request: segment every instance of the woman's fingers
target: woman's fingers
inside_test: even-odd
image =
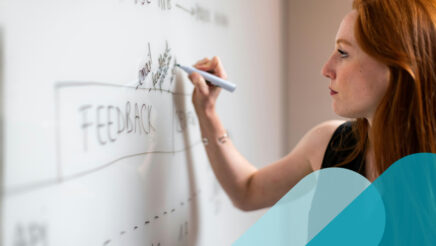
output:
[[[220,59],[218,59],[220,58],[215,56],[210,60],[206,58],[201,61],[195,65],[196,68],[202,70],[210,72],[217,76],[222,78],[226,80],[227,76]]]
[[[219,77],[224,78],[222,79],[227,79],[227,76],[221,61],[219,57],[215,56],[211,61],[211,66],[213,69],[213,73]]]
[[[204,77],[197,73],[193,73],[189,75],[189,78],[192,82],[194,86],[194,89],[192,97],[192,101],[197,112],[202,112],[207,111],[213,109],[217,98],[221,90],[221,88],[213,85],[205,81]],[[209,72],[215,74],[215,75],[225,79],[226,78],[226,74],[219,58],[214,56],[212,59],[206,58],[199,61],[194,65],[197,69]]]
[[[201,66],[209,62],[210,61],[209,58],[205,58],[197,62],[194,66],[194,67]]]
[[[190,79],[193,83],[196,89],[197,89],[204,95],[208,95],[209,93],[209,88],[204,79],[200,74],[194,72],[190,75],[189,76]]]
[[[209,83],[205,81],[204,77],[197,73],[192,73],[189,77],[193,84],[194,85],[196,94],[200,94],[203,96],[210,96],[214,98],[217,97],[221,90],[222,89]],[[226,80],[227,76],[221,61],[219,57],[216,56],[211,59],[205,58],[197,62],[194,66],[198,69],[205,71],[210,72],[219,77],[220,77]]]

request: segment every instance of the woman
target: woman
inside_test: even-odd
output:
[[[359,172],[370,180],[374,180],[394,162],[407,155],[420,152],[436,152],[436,2],[432,0],[354,0],[352,11],[346,15],[340,25],[336,38],[335,50],[322,69],[322,74],[330,80],[329,88],[332,96],[332,106],[335,113],[343,117],[354,119],[345,123],[341,121],[327,121],[316,126],[307,133],[287,156],[259,170],[249,163],[236,149],[226,136],[226,132],[215,111],[215,103],[221,89],[206,83],[197,72],[189,76],[195,87],[192,99],[199,119],[202,136],[208,140],[206,151],[216,177],[235,205],[242,210],[252,210],[272,206],[307,174],[324,167],[341,166]],[[220,60],[216,56],[212,59],[203,59],[195,65],[198,69],[209,71],[222,78],[227,77]]]

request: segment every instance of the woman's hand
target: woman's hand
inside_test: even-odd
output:
[[[192,73],[189,77],[195,87],[192,97],[192,101],[194,105],[197,115],[207,114],[214,113],[216,100],[222,88],[217,87],[206,81],[200,74],[196,73]],[[223,79],[227,79],[227,76],[225,72],[221,62],[219,58],[215,56],[212,59],[206,58],[197,62],[194,66],[197,69],[209,72]]]

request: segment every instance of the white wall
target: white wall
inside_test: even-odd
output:
[[[206,0],[151,1],[139,0],[60,0],[26,1],[0,0],[0,62],[1,87],[4,93],[0,107],[4,112],[2,163],[0,206],[0,245],[10,246],[15,245],[107,245],[229,245],[259,218],[264,211],[245,213],[235,208],[216,180],[207,160],[191,101],[192,86],[184,72],[174,69],[174,63],[191,64],[204,57],[219,55],[225,64],[230,79],[239,87],[234,93],[222,92],[218,102],[217,110],[234,143],[243,154],[258,167],[276,160],[283,154],[282,143],[286,133],[282,131],[283,113],[282,94],[283,76],[280,60],[282,56],[281,1],[247,0],[240,1]],[[115,132],[114,115],[108,105],[127,110],[127,105],[132,105],[130,117],[136,120],[136,102],[142,112],[142,104],[153,108],[139,121],[153,127],[156,131],[127,131]],[[138,73],[150,60],[151,72],[138,90]],[[84,124],[83,108],[88,108],[87,120],[93,120],[92,129]],[[161,74],[162,84],[155,86],[152,74]],[[217,21],[216,16],[226,17],[228,24]],[[102,132],[107,133],[104,145],[99,137]],[[116,141],[110,141],[110,134],[117,137]],[[160,57],[168,62],[158,63]],[[109,119],[101,125],[101,119]],[[108,109],[99,111],[103,105]],[[127,122],[127,115],[121,122]]]
[[[288,81],[287,88],[288,96],[287,100],[288,106],[288,133],[289,139],[288,145],[290,148],[294,147],[305,133],[315,125],[325,120],[339,118],[333,111],[331,107],[331,100],[328,88],[329,80],[321,75],[321,69],[333,50],[336,32],[342,19],[347,12],[351,10],[352,0],[292,0],[288,2],[288,36],[287,40],[289,45],[288,50]]]

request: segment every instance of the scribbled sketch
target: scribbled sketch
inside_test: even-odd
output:
[[[151,72],[152,68],[152,63],[153,65],[152,58],[150,44],[149,42],[148,45],[148,49],[147,60],[141,69],[139,70],[138,75],[138,84],[136,88],[137,89],[141,86],[142,86],[149,73]]]
[[[153,88],[157,88],[157,87],[162,90],[162,87],[168,71],[169,69],[172,57],[171,52],[170,54],[171,50],[169,47],[168,42],[167,40],[166,43],[165,49],[163,53],[159,55],[158,62],[158,69],[156,72],[152,72],[152,74]]]

